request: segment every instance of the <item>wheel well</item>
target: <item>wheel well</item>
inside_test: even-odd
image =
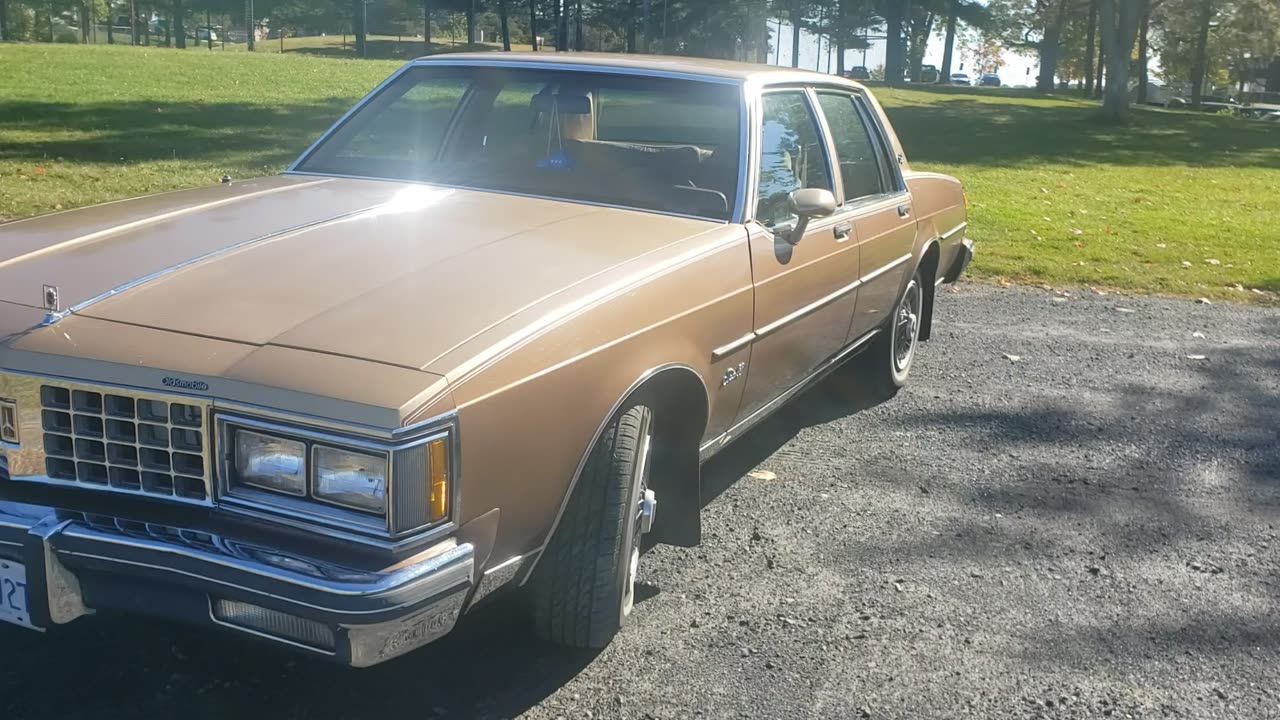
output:
[[[931,241],[927,247],[918,267],[923,285],[923,317],[921,323],[919,339],[923,341],[930,339],[931,333],[935,295],[937,287],[936,280],[940,256],[939,244],[935,241]]]
[[[701,378],[691,368],[676,366],[662,371],[645,381],[622,406],[627,406],[634,400],[649,405],[653,411],[655,433],[650,482],[659,502],[653,533],[654,540],[674,545],[691,546],[700,543],[700,519],[701,503],[699,445],[706,428],[708,413],[707,391]]]

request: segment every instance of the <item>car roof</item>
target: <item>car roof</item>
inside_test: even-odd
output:
[[[835,75],[785,67],[721,60],[690,57],[599,53],[524,52],[477,52],[440,54],[418,58],[412,62],[419,65],[447,64],[522,66],[538,67],[561,66],[567,69],[616,70],[644,73],[686,75],[692,77],[714,78],[732,81],[785,82],[837,82],[856,85]]]

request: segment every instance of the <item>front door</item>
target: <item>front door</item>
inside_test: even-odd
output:
[[[860,262],[851,224],[839,218],[813,218],[805,235],[793,244],[785,239],[798,220],[789,207],[790,192],[803,188],[819,188],[837,192],[829,149],[816,113],[815,96],[809,89],[768,90],[762,97],[757,207],[750,240],[755,298],[754,341],[739,418],[745,419],[806,378],[813,370],[843,347],[856,302]]]

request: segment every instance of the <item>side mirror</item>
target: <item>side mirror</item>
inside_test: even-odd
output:
[[[800,218],[795,227],[786,238],[787,242],[792,245],[798,244],[806,232],[810,220],[814,218],[831,216],[836,211],[836,201],[832,192],[826,189],[812,188],[805,188],[791,192],[789,199],[790,211]]]

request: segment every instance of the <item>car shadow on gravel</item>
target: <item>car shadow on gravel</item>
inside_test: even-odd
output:
[[[892,399],[893,395],[872,388],[859,373],[865,371],[863,358],[855,358],[782,407],[705,464],[702,471],[702,503],[705,508],[745,475],[779,450],[803,429],[854,415]]]

